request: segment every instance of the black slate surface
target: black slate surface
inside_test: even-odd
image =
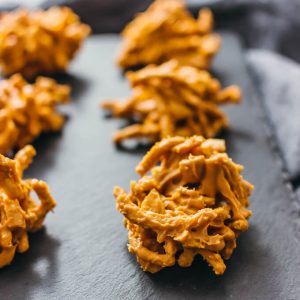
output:
[[[223,47],[215,63],[214,71],[224,84],[236,83],[242,87],[244,95],[243,105],[226,108],[231,121],[231,128],[225,135],[229,154],[237,162],[245,166],[244,177],[256,186],[251,200],[253,213],[250,230],[240,237],[237,248],[232,258],[227,264],[227,270],[223,277],[216,277],[208,266],[199,258],[190,269],[182,269],[175,267],[166,269],[155,275],[144,273],[126,248],[127,234],[122,224],[122,217],[116,210],[111,188],[117,184],[127,188],[131,179],[137,178],[134,169],[145,150],[127,152],[116,149],[111,142],[111,134],[122,122],[105,119],[97,104],[102,99],[128,95],[129,90],[126,82],[113,62],[119,41],[117,36],[95,36],[90,39],[72,66],[69,75],[60,77],[60,81],[69,82],[73,87],[73,103],[63,109],[70,117],[61,134],[44,135],[35,144],[38,154],[27,175],[47,181],[58,203],[55,213],[48,216],[45,230],[32,235],[30,239],[30,249],[26,254],[18,255],[12,265],[0,271],[0,299],[194,299],[300,299],[300,274],[299,237],[297,226],[299,215],[291,192],[284,182],[278,157],[271,147],[266,135],[264,116],[249,81],[238,40],[230,34],[224,34]]]

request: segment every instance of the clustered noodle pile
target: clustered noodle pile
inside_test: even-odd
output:
[[[220,37],[216,34],[212,32],[213,28],[213,17],[212,12],[207,8],[200,10],[198,19],[196,21],[186,9],[183,1],[177,0],[156,0],[145,12],[140,14],[130,23],[125,28],[122,34],[123,38],[123,42],[120,54],[118,58],[119,65],[124,68],[140,65],[155,64],[159,64],[171,59],[177,59],[181,65],[190,65],[198,68],[205,69],[209,67],[212,58],[218,50],[220,46]]]
[[[125,139],[132,138],[145,138],[153,142],[169,136],[184,136],[201,135],[205,137],[214,137],[222,129],[227,127],[228,123],[227,119],[224,113],[219,109],[219,105],[229,103],[238,103],[241,97],[239,88],[236,86],[230,86],[221,90],[220,82],[214,78],[206,71],[197,69],[190,66],[182,66],[175,59],[158,66],[150,65],[137,72],[128,72],[127,78],[129,79],[132,89],[132,96],[125,100],[109,101],[102,103],[103,107],[111,111],[114,117],[125,118],[136,123],[119,130],[114,136],[114,142],[120,142]]]
[[[90,31],[90,26],[80,23],[78,16],[70,9],[66,7],[53,7],[45,11],[36,11],[18,10],[2,14],[0,18],[0,70],[6,75],[8,75],[19,72],[26,77],[31,77],[37,74],[44,73],[50,73],[58,71],[64,71],[84,40],[88,35]]]
[[[35,153],[34,147],[27,146],[18,152],[13,160],[5,157],[0,154],[0,240],[0,268],[10,264],[14,257],[16,251],[22,253],[28,250],[29,246],[28,237],[28,232],[34,232],[40,228],[47,213],[53,209],[56,205],[55,201],[50,194],[46,183],[35,179],[22,180],[23,171],[29,166]],[[38,196],[40,202],[38,205],[30,195],[33,190]]]
[[[66,85],[59,85],[52,79],[44,77],[38,77],[34,84],[30,84],[23,79],[21,75],[17,74],[8,79],[0,81],[0,153],[5,154],[14,149],[22,147],[31,142],[43,132],[50,131],[56,131],[60,129],[64,122],[64,117],[54,110],[58,104],[62,104],[69,101],[70,88]]]
[[[128,230],[129,243],[128,247],[129,251],[135,254],[139,263],[144,270],[154,273],[166,267],[173,266],[176,262],[183,267],[187,267],[191,265],[196,255],[200,254],[208,263],[218,275],[223,274],[226,268],[223,260],[230,258],[236,245],[236,240],[240,233],[248,229],[248,219],[252,213],[248,210],[248,198],[252,189],[252,185],[243,179],[240,174],[242,166],[235,164],[225,152],[224,140],[206,139],[199,136],[194,136],[189,138],[178,137],[168,138],[157,143],[145,156],[136,169],[142,178],[137,182],[133,181],[131,185],[130,193],[126,193],[122,188],[116,187],[114,193],[117,200],[117,208],[125,217],[125,225]]]

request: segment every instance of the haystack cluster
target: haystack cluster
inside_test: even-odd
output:
[[[230,103],[238,103],[240,100],[240,89],[236,86],[230,86],[221,90],[220,82],[214,78],[206,71],[197,69],[190,66],[184,66],[174,59],[158,66],[150,65],[139,71],[135,72],[128,72],[127,76],[132,88],[132,96],[124,100],[102,102],[102,106],[106,109],[110,110],[114,117],[123,118],[134,123],[118,131],[114,136],[114,141],[118,143],[125,139],[134,138],[145,138],[152,142],[156,142],[163,138],[170,136],[191,136],[196,134],[206,137],[214,137],[224,128],[228,127],[228,122],[224,113],[220,110],[219,105]]]
[[[64,118],[56,109],[57,105],[69,102],[70,86],[57,84],[55,80],[44,77],[38,77],[35,83],[29,84],[19,73],[6,80],[0,81],[0,153],[5,154],[14,149],[22,147],[31,142],[43,132],[60,130],[64,122]]]
[[[2,14],[0,20],[0,69],[3,74],[8,75],[15,73],[20,73],[26,77],[32,77],[38,74],[45,73],[51,73],[65,70],[84,40],[88,35],[90,31],[90,26],[81,23],[77,15],[70,9],[66,7],[53,7],[45,11],[36,11],[18,10]]]
[[[157,143],[145,156],[136,169],[141,177],[138,182],[132,181],[129,194],[121,188],[116,186],[114,193],[117,200],[117,208],[125,217],[125,225],[128,230],[129,251],[135,254],[139,263],[144,270],[154,273],[166,267],[173,266],[176,262],[182,267],[187,267],[191,265],[196,255],[201,255],[213,269],[217,275],[223,274],[226,268],[224,260],[230,258],[236,245],[236,240],[240,233],[248,229],[248,219],[252,213],[247,209],[249,203],[248,198],[252,189],[252,185],[243,179],[240,174],[242,166],[235,164],[225,152],[224,140],[208,139],[198,136],[187,138],[179,137],[167,138]]]
[[[50,193],[46,183],[35,179],[22,180],[23,171],[30,165],[35,152],[34,148],[30,146],[26,146],[16,154],[14,159],[7,158],[0,154],[0,242],[0,268],[10,264],[14,257],[16,251],[20,253],[27,251],[29,247],[28,232],[33,232],[41,228],[45,215],[54,208],[56,204]],[[31,191],[34,191],[38,197],[39,203],[30,196]]]
[[[174,58],[184,65],[190,65],[198,68],[205,69],[210,66],[211,60],[218,50],[220,46],[220,36],[212,32],[213,28],[213,17],[212,12],[208,9],[201,9],[197,20],[187,11],[183,1],[177,0],[156,0],[145,12],[140,14],[130,23],[125,28],[122,34],[123,38],[122,48],[118,58],[118,62],[121,67],[126,68],[138,65],[159,64]]]

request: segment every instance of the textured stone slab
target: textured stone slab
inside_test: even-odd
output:
[[[58,203],[55,213],[46,219],[47,230],[30,236],[31,249],[25,254],[18,255],[12,265],[0,271],[0,299],[195,299],[299,299],[300,273],[299,239],[295,236],[297,215],[290,192],[284,185],[277,156],[272,152],[264,131],[263,118],[258,102],[253,96],[253,91],[248,77],[238,41],[232,35],[224,35],[223,48],[215,64],[215,72],[227,84],[236,83],[242,86],[245,100],[240,107],[233,106],[226,109],[231,120],[231,130],[225,134],[229,153],[236,162],[245,165],[244,176],[256,186],[251,200],[253,213],[250,230],[239,239],[237,248],[223,277],[216,277],[208,266],[199,258],[191,268],[181,269],[177,267],[166,269],[155,275],[144,273],[126,249],[127,235],[122,223],[122,217],[116,210],[112,190],[115,183],[127,188],[131,179],[137,178],[134,169],[145,150],[126,152],[116,149],[111,142],[112,132],[123,123],[115,120],[106,120],[98,108],[99,99],[128,95],[127,84],[113,61],[119,41],[118,36],[96,36],[91,38],[72,66],[69,76],[60,78],[74,86],[74,102],[64,109],[70,118],[61,134],[43,136],[36,144],[38,155],[27,175],[47,180]]]

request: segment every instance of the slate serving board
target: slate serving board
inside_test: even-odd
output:
[[[33,164],[26,175],[47,181],[58,203],[55,213],[47,216],[46,229],[30,236],[30,250],[22,255],[17,255],[12,265],[0,270],[0,299],[300,299],[300,272],[299,235],[296,230],[296,222],[300,214],[295,211],[292,193],[284,183],[280,163],[267,138],[263,113],[251,86],[242,56],[240,43],[233,35],[224,33],[223,38],[223,47],[214,64],[214,73],[226,84],[238,84],[243,88],[244,100],[242,105],[225,108],[231,120],[231,129],[222,136],[226,138],[229,155],[237,162],[245,166],[244,177],[256,186],[251,200],[253,213],[250,230],[239,238],[237,248],[227,266],[226,272],[222,277],[215,276],[209,267],[199,257],[191,268],[183,269],[176,267],[166,269],[155,275],[145,273],[139,268],[134,256],[126,252],[127,233],[123,227],[122,217],[116,210],[112,191],[114,184],[128,188],[130,180],[138,178],[133,170],[147,149],[140,148],[130,151],[119,150],[111,143],[111,135],[123,122],[114,120],[107,120],[98,107],[99,100],[128,95],[129,91],[126,81],[113,62],[119,43],[119,37],[111,35],[94,36],[88,40],[84,48],[73,64],[68,75],[58,77],[59,81],[70,83],[73,88],[73,103],[63,109],[69,117],[63,131],[58,134],[47,134],[38,139],[35,144],[38,154]]]

